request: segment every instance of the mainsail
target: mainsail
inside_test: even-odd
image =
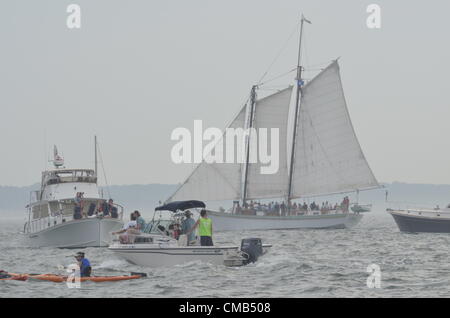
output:
[[[356,136],[349,116],[344,95],[337,60],[320,73],[301,90],[301,98],[295,149],[295,161],[293,171],[293,186],[291,198],[295,198],[342,192],[349,192],[361,189],[378,187],[378,183],[366,160]]]
[[[292,86],[279,92],[264,98],[256,102],[255,113],[253,127],[257,129],[266,128],[269,135],[272,128],[278,129],[278,141],[279,145],[278,150],[272,144],[268,143],[268,148],[271,153],[277,150],[279,164],[278,172],[269,174],[262,174],[261,169],[264,164],[259,161],[249,165],[249,170],[247,184],[248,190],[247,198],[252,199],[271,198],[282,197],[286,195],[287,187],[288,170],[287,165],[287,147],[286,140],[288,133],[288,120],[290,101],[292,93]],[[272,139],[268,137],[268,142]]]

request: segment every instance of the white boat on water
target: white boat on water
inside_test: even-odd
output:
[[[357,224],[362,218],[361,212],[369,212],[371,205],[347,205],[341,208],[316,211],[308,209],[301,211],[295,208],[294,200],[315,198],[374,189],[380,187],[363,153],[354,130],[348,111],[340,75],[340,67],[336,59],[309,81],[302,76],[305,70],[301,65],[301,48],[303,25],[309,21],[302,17],[301,22],[299,51],[295,84],[263,98],[258,98],[257,90],[265,85],[260,83],[252,87],[249,100],[227,128],[232,128],[232,134],[238,129],[248,132],[241,137],[230,134],[227,129],[222,137],[185,181],[167,201],[196,199],[208,202],[215,201],[241,202],[240,209],[232,209],[228,212],[209,211],[216,231],[231,230],[319,228],[348,228]],[[279,168],[274,174],[262,174],[262,169],[268,164],[249,159],[258,158],[259,152],[252,142],[256,135],[253,131],[278,129],[279,135],[279,151],[272,149],[266,153],[279,152]],[[250,200],[274,200],[284,200],[286,209],[269,214],[248,208]],[[234,148],[232,153],[235,158],[245,158],[244,162],[237,160],[233,163],[215,162],[216,154],[228,154],[224,143],[235,138],[242,143]],[[243,149],[245,153],[239,153],[239,149]]]
[[[51,247],[70,248],[93,247],[104,247],[110,245],[110,233],[119,229],[123,226],[122,218],[123,208],[116,204],[108,204],[101,195],[97,182],[97,169],[67,169],[63,167],[64,162],[55,145],[53,164],[55,168],[42,172],[41,189],[30,194],[30,202],[28,206],[28,220],[24,225],[24,232],[28,245],[35,247]],[[76,202],[77,193],[81,198]]]
[[[259,256],[265,254],[272,245],[262,244],[261,240],[257,238],[243,239],[240,246],[234,245],[226,245],[200,246],[198,241],[193,245],[187,245],[187,237],[183,235],[175,237],[168,229],[173,225],[179,225],[185,215],[182,211],[189,209],[194,209],[200,207],[204,207],[204,204],[198,201],[184,201],[157,208],[160,211],[171,211],[172,215],[170,219],[166,220],[162,219],[152,221],[149,231],[149,233],[144,233],[132,235],[132,243],[124,243],[116,238],[108,248],[120,257],[132,263],[140,266],[155,267],[163,267],[177,265],[194,261],[199,261],[217,265],[236,266],[244,265],[249,262],[253,262],[257,260]]]

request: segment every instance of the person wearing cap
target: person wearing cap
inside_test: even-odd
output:
[[[89,261],[86,257],[85,259],[85,254],[82,252],[78,252],[75,256],[76,259],[78,263],[78,265],[80,269],[80,276],[83,277],[90,277],[92,269]]]
[[[192,242],[195,242],[196,239],[195,234],[193,231],[189,233],[188,233],[191,228],[195,225],[195,221],[191,218],[192,214],[189,210],[186,210],[184,214],[185,215],[185,219],[183,219],[181,226],[181,233],[187,235],[187,245],[192,245]]]
[[[208,219],[207,213],[205,209],[202,209],[200,213],[200,217],[192,228],[188,231],[188,235],[194,231],[197,226],[199,228],[198,232],[199,232],[201,246],[213,246],[212,233],[212,221],[209,217]]]

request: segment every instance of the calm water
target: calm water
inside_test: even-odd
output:
[[[191,297],[418,297],[450,297],[450,257],[448,252],[450,244],[450,235],[440,234],[404,234],[399,232],[391,216],[380,209],[365,216],[360,224],[352,230],[300,230],[278,231],[253,231],[233,233],[216,233],[215,243],[239,243],[242,237],[262,237],[264,242],[273,244],[273,248],[255,264],[237,268],[230,268],[197,262],[161,269],[144,268],[129,264],[104,248],[89,248],[85,251],[93,266],[95,275],[114,275],[127,274],[132,271],[149,273],[147,279],[110,283],[82,283],[81,289],[70,289],[64,284],[41,282],[0,281],[0,297]],[[58,272],[58,265],[67,265],[73,262],[74,250],[24,247],[20,232],[22,225],[21,219],[3,219],[0,224],[0,269],[21,273],[43,273]],[[371,289],[367,287],[367,266],[375,263],[381,267],[381,289]]]

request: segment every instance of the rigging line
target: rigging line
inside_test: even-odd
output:
[[[261,82],[257,85],[260,86],[261,86],[273,81],[280,78],[285,76],[297,70],[297,68],[295,68],[287,72],[281,74],[266,81],[262,83]]]
[[[106,187],[108,193],[108,197],[111,198],[111,196],[109,186],[107,179],[107,178],[104,165],[101,151],[98,142],[97,145],[99,155],[102,168],[103,173],[104,175]]]
[[[315,68],[317,67],[324,68],[331,63],[330,62],[328,59],[327,61],[313,64],[311,64],[307,67],[311,68]]]
[[[415,205],[416,207],[420,206],[425,209],[433,209],[428,206],[435,204],[435,203],[430,202],[428,203],[420,202],[404,201],[397,201],[387,200],[386,203],[397,204],[402,204]],[[427,207],[424,207],[424,205],[427,205]]]
[[[291,39],[295,33],[296,33],[299,26],[300,22],[297,22],[290,35],[286,41],[281,49],[271,63],[268,68],[265,72],[261,77],[257,85],[260,85],[262,81],[271,69],[275,63],[279,58],[283,52],[286,48]]]

